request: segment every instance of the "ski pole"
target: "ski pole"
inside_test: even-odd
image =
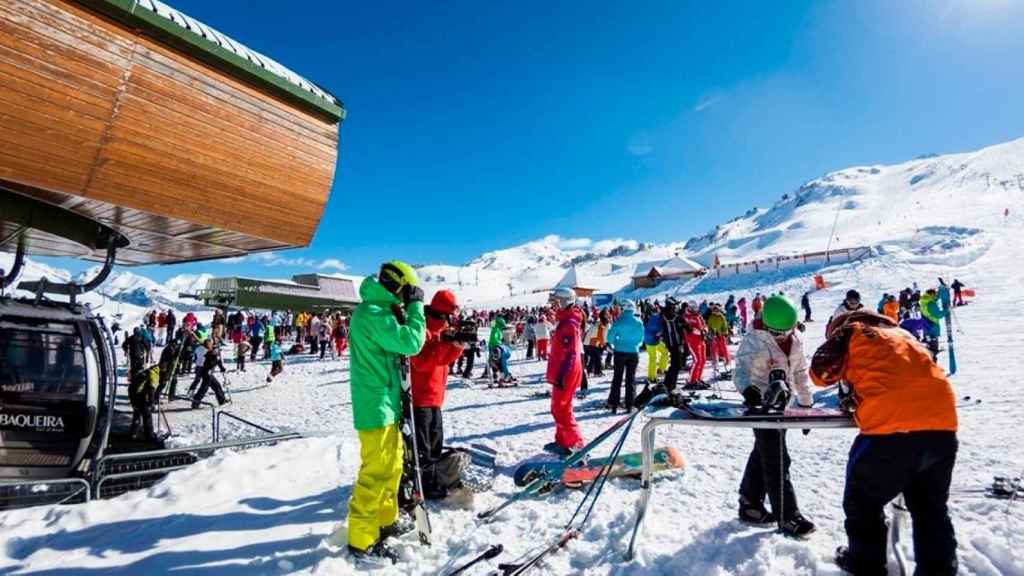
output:
[[[470,561],[449,573],[448,576],[455,576],[462,573],[478,563],[495,558],[503,552],[503,544],[497,544],[491,546],[486,550]]]

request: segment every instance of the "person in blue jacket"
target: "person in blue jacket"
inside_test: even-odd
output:
[[[250,328],[250,335],[249,333],[251,347],[250,354],[250,361],[255,362],[256,360],[258,351],[263,347],[263,342],[265,334],[265,328],[261,319],[257,316]]]
[[[648,372],[647,379],[650,384],[656,383],[657,377],[667,371],[669,358],[667,347],[662,338],[662,320],[660,310],[656,306],[647,321],[644,330],[644,343],[648,357]]]
[[[645,338],[645,328],[642,322],[636,316],[635,304],[631,301],[626,301],[623,305],[621,314],[611,327],[607,337],[607,341],[614,351],[613,362],[613,377],[607,404],[612,413],[616,413],[619,406],[622,383],[625,376],[625,412],[629,412],[633,410],[636,393],[635,388],[635,375],[639,357],[639,349]]]

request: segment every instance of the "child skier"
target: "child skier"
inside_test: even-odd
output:
[[[943,576],[956,574],[958,566],[954,528],[948,512],[947,501],[958,448],[956,402],[952,387],[940,368],[930,361],[928,352],[890,319],[865,310],[843,315],[827,334],[827,341],[815,352],[810,373],[817,386],[848,385],[856,408],[853,416],[861,432],[851,447],[843,499],[848,546],[837,549],[836,564],[852,574],[870,576],[887,574],[887,529],[884,513],[885,505],[902,493],[912,518],[916,574]]]
[[[798,312],[795,305],[784,296],[772,296],[766,300],[762,312],[763,330],[751,330],[744,338],[737,353],[734,383],[748,406],[757,407],[775,404],[778,399],[784,405],[789,401],[790,391],[795,388],[798,405],[809,407],[813,404],[801,339],[794,330],[797,324]],[[781,525],[783,533],[795,537],[805,537],[814,531],[815,526],[800,513],[789,473],[790,463],[785,430],[753,429],[755,443],[747,462],[739,492],[739,517],[741,521],[754,524],[769,524],[778,522],[778,513],[783,515]],[[774,511],[770,514],[763,505],[766,494]]]
[[[555,442],[545,447],[566,454],[584,447],[584,442],[573,412],[573,401],[575,392],[580,383],[583,371],[581,351],[582,340],[580,328],[583,322],[583,311],[575,304],[576,294],[571,288],[555,288],[550,297],[550,302],[557,315],[558,323],[555,329],[551,343],[551,351],[546,370],[546,381],[553,386],[551,397],[551,411],[555,424]]]
[[[268,384],[272,382],[274,378],[283,372],[283,354],[281,350],[279,342],[276,340],[270,344],[270,349],[271,369],[266,380]]]
[[[546,313],[541,313],[538,318],[534,327],[534,331],[536,339],[537,353],[537,359],[546,361],[548,357],[548,353],[550,333],[552,326],[548,320]]]
[[[716,303],[712,305],[710,314],[707,323],[707,327],[712,339],[711,344],[711,361],[716,373],[718,372],[718,362],[720,358],[724,362],[723,370],[728,371],[731,360],[728,349],[728,339],[730,331],[729,323],[725,314],[722,310],[720,305]]]

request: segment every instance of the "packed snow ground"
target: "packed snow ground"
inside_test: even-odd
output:
[[[320,432],[324,435],[238,453],[224,452],[172,475],[149,490],[81,505],[0,513],[0,572],[7,574],[350,574],[357,571],[344,550],[347,503],[358,466],[358,442],[352,429],[347,359],[319,361],[303,357],[289,360],[283,375],[265,388],[266,362],[251,363],[247,373],[228,373],[234,401],[229,411],[272,428]],[[610,481],[583,536],[549,559],[538,573],[560,574],[789,575],[840,575],[831,560],[834,547],[845,542],[841,502],[846,454],[855,432],[848,430],[789,434],[794,479],[801,509],[819,528],[808,541],[792,541],[765,529],[747,527],[735,520],[737,489],[752,439],[749,430],[674,428],[660,429],[657,443],[680,448],[688,464],[683,470],[659,474],[635,561],[623,562],[639,493],[637,480]],[[1010,321],[1024,303],[1018,289],[1017,230],[990,236],[982,249],[960,246],[946,255],[960,267],[950,268],[937,259],[919,259],[900,251],[852,265],[825,270],[832,287],[813,296],[815,320],[805,335],[808,355],[823,339],[824,321],[849,287],[857,287],[871,306],[883,292],[895,292],[914,281],[929,286],[937,275],[959,278],[978,291],[978,299],[957,311],[957,351],[961,370],[953,379],[958,396],[983,400],[960,411],[960,451],[953,486],[979,489],[997,475],[1019,475],[1024,468],[1024,445],[1019,441],[1023,336]],[[446,401],[445,420],[448,444],[486,443],[498,450],[500,467],[493,491],[476,497],[476,511],[516,493],[510,474],[518,462],[536,455],[554,435],[546,397],[541,399],[543,363],[525,361],[518,350],[512,368],[521,380],[519,388],[491,389],[458,379],[452,380]],[[476,521],[475,511],[444,503],[430,503],[435,544],[425,549],[409,534],[397,545],[404,562],[380,574],[441,574],[496,542],[505,545],[504,562],[555,539],[583,493],[562,491],[515,505],[488,524]],[[1024,504],[976,498],[953,498],[951,508],[957,532],[962,575],[1024,575]],[[698,298],[781,290],[798,297],[811,281],[807,274],[761,278],[765,283],[750,285],[687,286]],[[578,403],[577,415],[586,437],[593,438],[617,418],[591,407],[604,401],[611,375],[592,380],[590,397]],[[180,443],[209,440],[209,412],[176,410],[168,415]],[[625,450],[639,451],[640,419],[629,436]],[[476,568],[471,574],[492,573],[493,564]],[[645,374],[646,357],[642,355],[639,374]],[[251,433],[236,427],[231,435]]]

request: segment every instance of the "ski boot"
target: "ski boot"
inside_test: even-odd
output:
[[[744,523],[754,525],[770,525],[777,523],[777,518],[775,514],[768,511],[761,505],[747,504],[741,500],[738,514],[739,520]]]
[[[797,514],[782,524],[781,529],[782,534],[789,537],[799,539],[804,539],[810,536],[816,529],[815,525],[801,515]]]
[[[400,511],[397,519],[391,525],[380,528],[380,540],[383,541],[389,538],[397,538],[415,529],[415,523],[411,516],[406,512]]]
[[[384,543],[382,539],[378,541],[365,550],[361,550],[352,546],[348,546],[348,550],[354,561],[357,566],[364,570],[371,569],[388,567],[398,562],[399,558],[398,554]]]
[[[886,567],[882,567],[876,570],[866,570],[858,566],[855,560],[846,546],[841,546],[836,549],[834,560],[837,566],[845,572],[857,576],[885,576],[889,573]]]

